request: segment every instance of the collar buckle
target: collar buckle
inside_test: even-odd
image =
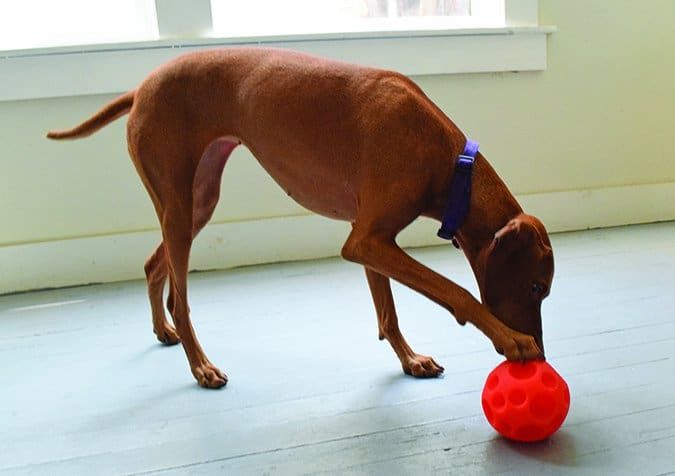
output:
[[[475,160],[475,157],[467,155],[460,155],[455,165],[455,172],[465,173],[466,174],[471,174]]]

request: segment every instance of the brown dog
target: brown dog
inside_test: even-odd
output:
[[[449,310],[461,325],[469,321],[490,338],[497,350],[511,360],[542,358],[541,300],[548,294],[553,274],[553,255],[546,231],[537,219],[526,214],[481,154],[476,157],[469,214],[456,236],[476,275],[484,305],[478,302],[469,292],[411,258],[395,242],[396,235],[420,215],[441,220],[456,160],[467,139],[410,79],[396,73],[337,62],[283,50],[234,48],[187,54],[157,69],[136,89],[117,98],[84,123],[68,131],[48,133],[53,140],[87,136],[130,111],[127,129],[130,156],[155,206],[164,239],[145,265],[155,333],[159,340],[170,345],[182,341],[193,375],[203,387],[217,388],[226,384],[228,378],[208,360],[191,326],[187,296],[188,259],[193,238],[209,220],[218,200],[222,170],[233,148],[243,143],[288,195],[307,208],[326,217],[352,222],[352,230],[341,252],[344,258],[364,266],[377,313],[380,338],[387,339],[400,359],[404,372],[418,377],[435,377],[444,371],[432,358],[413,352],[399,330],[389,279],[394,279],[419,292]],[[176,328],[167,322],[161,298],[167,274],[171,278],[167,304]]]

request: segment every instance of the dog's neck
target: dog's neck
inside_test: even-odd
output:
[[[473,267],[481,253],[491,245],[496,232],[502,228],[510,219],[522,213],[522,209],[507,187],[484,157],[479,153],[476,157],[472,178],[472,190],[469,210],[466,220],[457,232],[456,239]],[[442,208],[437,208],[430,216],[438,220],[442,220]]]

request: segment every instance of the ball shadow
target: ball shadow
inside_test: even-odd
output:
[[[487,450],[488,456],[491,461],[498,461],[504,459],[505,454],[510,454],[517,453],[528,459],[535,460],[541,463],[557,466],[568,467],[572,467],[577,466],[577,450],[574,435],[563,428],[553,435],[545,440],[538,442],[528,443],[513,441],[500,436],[490,440]]]

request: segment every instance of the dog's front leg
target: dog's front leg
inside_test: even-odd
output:
[[[387,339],[400,360],[404,373],[417,377],[437,377],[443,372],[444,368],[436,363],[433,358],[415,353],[408,344],[400,331],[390,284],[389,278],[367,267],[365,271],[377,314],[380,340]]]
[[[395,243],[394,236],[383,235],[381,231],[375,233],[355,225],[342,251],[342,256],[347,260],[357,262],[383,275],[396,280],[431,299],[452,312],[460,323],[470,322],[490,338],[497,349],[502,351],[508,360],[528,360],[544,357],[533,337],[510,329],[493,315],[465,289],[423,265],[408,255]]]

